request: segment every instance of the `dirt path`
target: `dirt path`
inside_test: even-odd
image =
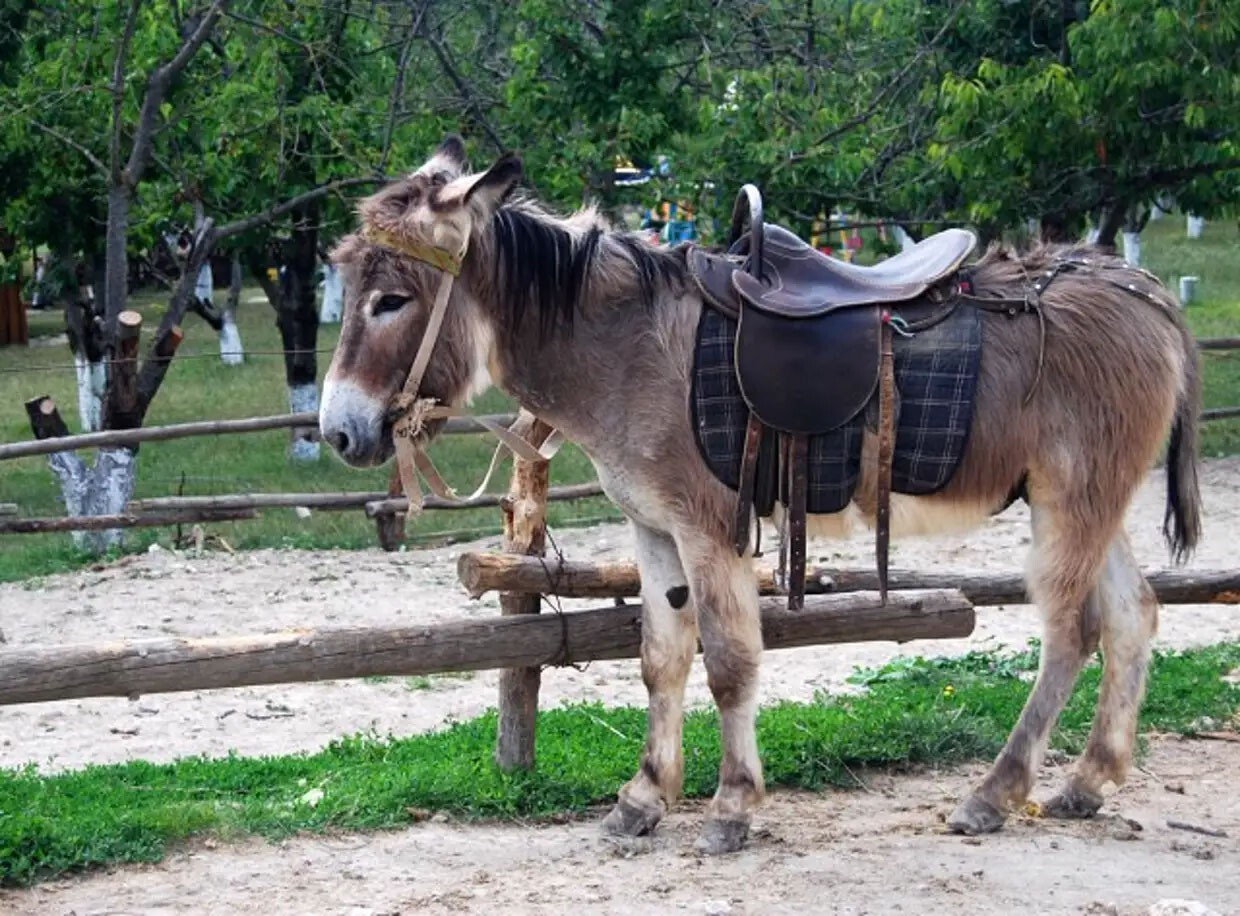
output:
[[[761,814],[750,848],[734,856],[702,860],[691,851],[701,805],[671,815],[650,843],[637,849],[619,850],[600,839],[594,815],[576,824],[533,826],[424,823],[403,830],[362,836],[298,837],[276,845],[258,841],[182,850],[156,866],[127,868],[0,894],[0,912],[49,916],[100,914],[338,914],[344,916],[477,913],[718,914],[925,914],[1021,913],[1143,916],[1162,899],[1195,899],[1221,914],[1240,914],[1240,795],[1234,789],[1240,769],[1240,744],[1158,740],[1140,772],[1089,822],[1062,822],[1017,818],[1000,833],[980,840],[944,835],[941,825],[954,800],[981,771],[979,767],[901,777],[867,774],[867,791],[775,794]],[[1168,818],[1227,832],[1223,839],[1167,827]],[[1047,767],[1036,791],[1045,798],[1063,775],[1063,766]]]
[[[376,913],[505,912],[898,913],[1144,913],[1160,898],[1195,897],[1222,913],[1239,913],[1240,745],[1162,741],[1156,744],[1146,770],[1107,804],[1108,817],[1082,825],[1021,821],[979,845],[940,835],[939,822],[980,769],[870,779],[870,792],[774,796],[754,845],[736,857],[705,862],[687,853],[699,819],[691,808],[670,818],[648,853],[629,858],[597,842],[595,823],[534,827],[425,824],[394,833],[191,848],[152,868],[128,868],[0,895],[1,913]],[[495,546],[487,542],[419,553],[265,551],[195,557],[160,551],[96,570],[0,586],[0,627],[11,644],[101,640],[120,636],[237,634],[312,625],[436,620],[497,613],[494,600],[469,601],[455,582],[454,559],[461,550]],[[42,704],[0,710],[0,767],[35,762],[47,770],[137,758],[164,760],[189,754],[269,754],[316,749],[337,736],[365,730],[402,735],[476,714],[494,703],[496,674],[471,677],[324,683]],[[763,670],[763,699],[808,698],[819,689],[841,689],[854,665],[876,665],[900,654],[949,654],[981,646],[1020,646],[1037,631],[1036,613],[1025,606],[981,610],[976,633],[967,640],[813,648],[768,653]],[[1017,506],[969,537],[901,542],[893,551],[893,565],[933,569],[1020,570],[1029,541],[1027,511]],[[1205,465],[1206,536],[1194,566],[1235,566],[1234,532],[1240,531],[1240,459],[1227,459]],[[545,672],[543,705],[582,699],[643,705],[645,697],[635,660]],[[1240,638],[1240,612],[1230,607],[1178,607],[1164,610],[1159,645],[1186,646]],[[1162,475],[1154,474],[1140,492],[1127,524],[1142,564],[1161,567]],[[565,553],[575,559],[631,557],[627,530],[615,525],[559,533]],[[849,565],[870,563],[869,537],[813,544],[811,561]],[[1214,839],[1167,829],[1168,816],[1222,827],[1232,838]],[[710,701],[700,664],[688,684],[690,703]],[[1043,794],[1063,775],[1045,772]],[[1139,821],[1146,829],[1136,833],[1118,815]],[[1167,791],[1165,783],[1184,785],[1185,795]]]

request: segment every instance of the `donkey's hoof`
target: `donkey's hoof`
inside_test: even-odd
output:
[[[947,821],[947,826],[952,832],[972,836],[994,832],[1001,828],[1005,820],[1005,815],[996,807],[977,795],[969,795],[955,810]]]
[[[695,844],[695,851],[704,855],[717,855],[739,851],[745,845],[749,832],[749,822],[745,820],[710,819],[706,822],[700,835]]]
[[[605,834],[613,836],[639,837],[652,833],[664,813],[660,809],[642,808],[621,799],[603,820],[601,826]]]
[[[1104,800],[1101,794],[1084,789],[1070,783],[1043,806],[1043,812],[1048,817],[1063,819],[1080,819],[1092,817],[1101,807]]]

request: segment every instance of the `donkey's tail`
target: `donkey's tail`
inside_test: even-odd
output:
[[[1199,450],[1199,427],[1202,398],[1201,368],[1198,347],[1188,328],[1180,322],[1181,333],[1184,343],[1185,357],[1181,392],[1171,430],[1166,463],[1167,493],[1163,532],[1176,562],[1181,563],[1189,558],[1201,535],[1201,500],[1198,476]]]

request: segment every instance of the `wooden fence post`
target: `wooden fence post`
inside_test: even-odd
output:
[[[539,666],[503,670],[500,674],[497,741],[494,755],[497,765],[504,770],[533,768],[535,760],[535,728],[541,673]],[[548,461],[533,462],[514,456],[514,467],[508,496],[500,502],[504,525],[503,546],[505,552],[528,556],[541,556],[545,553],[546,535],[545,519],[549,482]],[[502,594],[499,599],[503,616],[540,613],[541,596],[536,594]],[[523,415],[511,429],[536,447],[541,446],[553,429],[539,420]]]
[[[399,513],[393,512],[375,516],[375,521],[378,539],[381,547],[385,552],[394,552],[398,549],[405,536],[405,525],[406,513]],[[394,465],[389,481],[388,492],[389,498],[394,498],[400,496],[402,491],[399,468]]]

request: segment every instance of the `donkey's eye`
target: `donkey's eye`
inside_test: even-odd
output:
[[[411,297],[400,294],[385,294],[376,301],[373,307],[373,314],[376,315],[399,310],[409,301]]]

